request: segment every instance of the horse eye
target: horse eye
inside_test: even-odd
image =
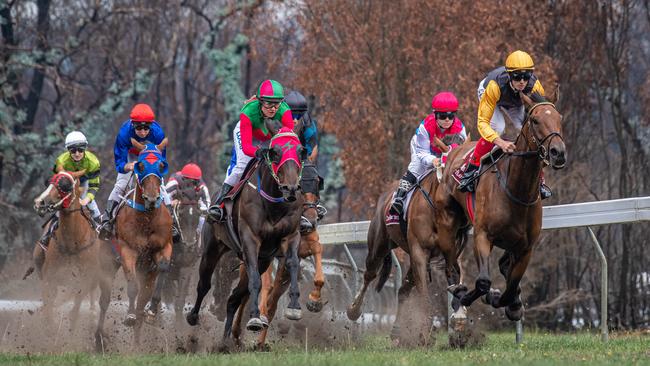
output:
[[[532,122],[537,125],[538,123],[539,125],[539,121],[535,118],[531,118]]]

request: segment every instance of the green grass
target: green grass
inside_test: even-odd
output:
[[[366,365],[370,366],[385,365],[464,365],[487,364],[510,365],[545,365],[550,364],[573,365],[650,365],[650,335],[613,334],[607,344],[601,343],[599,336],[592,334],[555,334],[527,333],[521,346],[514,344],[514,334],[489,334],[484,346],[463,350],[451,350],[446,347],[444,335],[440,337],[436,346],[409,350],[392,348],[386,338],[369,338],[359,346],[348,349],[311,349],[307,355],[298,345],[281,346],[275,345],[273,352],[267,353],[246,352],[237,354],[221,355],[217,354],[177,355],[152,354],[148,355],[122,355],[100,356],[85,354],[41,355],[24,355],[0,354],[0,365],[116,365],[120,366],[141,365],[188,365],[192,366],[207,365],[247,366],[338,365]]]

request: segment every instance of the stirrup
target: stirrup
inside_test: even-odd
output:
[[[323,206],[319,204],[318,203],[316,209],[317,211],[318,221],[322,220],[322,219],[327,213],[328,212],[326,208]]]
[[[314,226],[312,224],[305,216],[301,216],[300,225],[299,231],[302,233],[306,233],[310,232],[314,230]]]
[[[545,184],[541,184],[540,187],[540,196],[542,200],[545,199],[550,198],[553,194],[552,190],[546,185]]]
[[[207,220],[212,223],[221,222],[225,221],[225,212],[223,208],[218,205],[212,205],[208,210]]]

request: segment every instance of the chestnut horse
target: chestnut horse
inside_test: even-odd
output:
[[[247,330],[260,331],[265,325],[260,317],[259,300],[261,285],[261,273],[265,272],[274,257],[285,247],[286,265],[290,273],[291,283],[289,294],[290,301],[286,314],[288,318],[295,320],[302,318],[299,300],[298,276],[299,266],[298,248],[300,241],[299,224],[302,211],[303,198],[300,192],[300,184],[301,163],[306,157],[306,151],[300,144],[298,137],[288,129],[283,129],[271,140],[270,148],[264,150],[264,159],[255,169],[249,180],[245,182],[241,192],[233,201],[226,201],[227,206],[232,204],[228,217],[232,225],[227,222],[218,222],[205,226],[203,234],[203,253],[200,264],[196,303],[186,319],[190,325],[198,324],[199,312],[203,299],[211,287],[211,278],[218,261],[225,252],[234,250],[245,265],[240,267],[239,282],[228,298],[226,321],[220,350],[228,351],[236,310],[249,299],[249,310],[250,318],[247,324]]]
[[[474,227],[474,255],[480,271],[474,289],[469,291],[459,283],[454,286],[456,295],[464,306],[468,306],[481,296],[486,295],[485,300],[495,308],[506,307],[505,312],[509,320],[519,320],[523,314],[519,283],[526,269],[541,230],[542,218],[542,206],[539,194],[539,178],[545,164],[555,169],[564,168],[566,161],[566,149],[562,136],[561,116],[553,104],[540,95],[528,95],[521,95],[527,114],[515,142],[516,148],[514,153],[501,156],[497,162],[483,171],[475,193],[475,209],[468,211],[468,194],[458,191],[452,172],[461,166],[464,157],[475,144],[465,144],[451,153],[448,160],[448,168],[445,172],[435,200],[438,210],[438,238],[441,243],[453,243],[455,234],[470,222]],[[488,264],[488,259],[494,245],[506,251],[499,261],[499,268],[507,283],[506,291],[502,294],[497,290],[490,290],[491,282]],[[471,211],[475,212],[473,223],[470,219]]]
[[[37,212],[42,215],[47,212],[55,212],[58,216],[58,226],[46,250],[37,243],[34,250],[34,258],[45,258],[42,263],[35,264],[42,281],[43,313],[47,325],[52,321],[52,310],[58,286],[66,286],[74,296],[74,305],[70,313],[70,328],[75,329],[78,318],[80,304],[84,296],[90,292],[97,284],[96,271],[98,264],[97,250],[98,246],[97,235],[87,214],[83,213],[83,209],[79,201],[81,192],[79,177],[83,175],[86,171],[72,172],[61,171],[52,177],[46,190],[34,200],[34,207]]]
[[[320,312],[324,306],[321,296],[321,291],[325,281],[322,265],[322,248],[317,230],[317,223],[319,219],[319,214],[317,209],[319,200],[317,193],[320,179],[317,174],[314,166],[306,163],[303,168],[303,172],[301,184],[303,189],[304,207],[303,215],[311,222],[314,230],[301,233],[301,239],[298,251],[298,256],[303,259],[313,255],[315,269],[313,290],[309,294],[306,304],[307,309],[312,312]],[[290,282],[289,274],[285,269],[285,261],[281,258],[274,281],[272,277],[273,269],[271,265],[262,276],[262,289],[260,295],[260,310],[262,319],[266,318],[269,325],[274,318],[279,299],[286,291]],[[264,349],[268,327],[264,327],[258,338],[257,347]],[[308,173],[311,167],[313,167],[312,174]],[[305,188],[311,184],[313,189]]]
[[[381,291],[390,274],[392,267],[391,250],[398,247],[410,255],[410,266],[398,293],[398,313],[391,335],[395,342],[404,344],[412,342],[414,335],[418,344],[426,344],[429,340],[430,321],[420,321],[417,330],[408,335],[400,333],[400,320],[413,312],[429,319],[430,305],[429,293],[427,288],[429,263],[433,258],[443,256],[445,263],[445,271],[448,284],[454,284],[460,281],[461,271],[457,259],[467,241],[465,231],[458,230],[454,241],[446,242],[437,242],[437,211],[433,205],[432,198],[438,187],[438,181],[435,172],[430,172],[416,186],[409,204],[405,236],[400,224],[386,225],[386,215],[392,203],[392,195],[398,184],[393,182],[384,193],[379,197],[374,215],[370,223],[367,240],[368,251],[363,285],[347,312],[348,319],[355,321],[360,317],[365,294],[370,284],[377,276],[377,272],[380,271],[376,291]],[[402,305],[414,287],[418,290],[417,309],[407,309]],[[461,311],[459,304],[455,301],[454,308]]]
[[[165,281],[157,276],[160,272],[162,277],[169,272],[172,249],[172,218],[167,208],[162,205],[161,187],[163,176],[167,173],[168,165],[161,152],[169,141],[165,139],[158,145],[151,144],[143,145],[132,139],[132,145],[140,150],[138,160],[134,167],[134,171],[136,187],[132,197],[116,215],[116,239],[121,255],[121,264],[128,283],[129,310],[124,324],[135,327],[134,332],[135,344],[139,343],[142,323],[144,316],[145,305],[151,300],[148,309],[153,312],[157,311],[160,298],[152,298],[154,285],[159,286]],[[109,281],[101,281],[100,316],[96,333],[96,348],[103,347],[104,338],[103,325],[110,298],[111,285]]]

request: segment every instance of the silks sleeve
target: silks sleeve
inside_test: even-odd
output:
[[[496,131],[493,130],[490,125],[490,120],[492,119],[497,103],[500,98],[500,90],[496,82],[492,80],[490,80],[480,100],[478,109],[477,128],[481,136],[482,137],[489,142],[493,142],[499,136]]]

